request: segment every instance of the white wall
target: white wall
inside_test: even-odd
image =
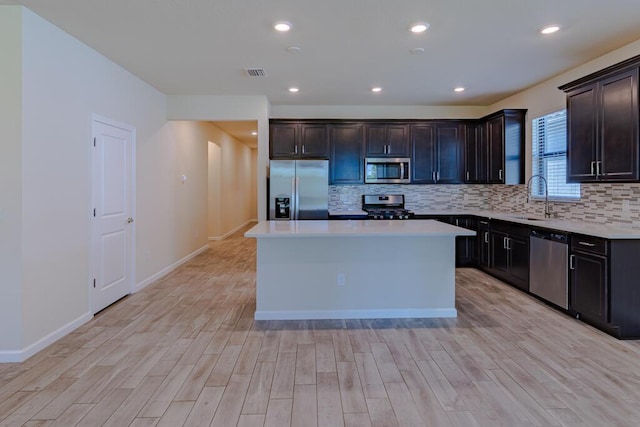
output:
[[[90,151],[92,113],[136,127],[137,144],[136,280],[156,275],[207,245],[207,145],[195,138],[197,131],[191,124],[167,122],[166,96],[101,55],[25,8],[1,6],[0,11],[0,59],[2,66],[0,109],[3,119],[0,130],[3,143],[0,147],[0,229],[2,236],[0,256],[0,361],[22,360],[91,318],[89,285],[91,276],[89,258],[91,196]],[[180,184],[180,174],[189,176],[185,184]]]
[[[465,119],[482,117],[486,107],[470,106],[338,106],[316,105],[283,105],[271,107],[271,118],[295,118],[344,119]]]
[[[0,352],[19,349],[22,345],[22,320],[21,283],[22,279],[21,262],[22,243],[21,239],[22,219],[22,197],[21,193],[22,179],[21,144],[21,97],[22,93],[21,80],[22,66],[21,55],[22,33],[22,8],[13,6],[0,6],[0,190]]]
[[[196,122],[176,121],[167,123],[150,138],[144,141],[139,141],[137,149],[137,259],[136,282],[144,286],[154,279],[155,275],[207,245],[207,140],[203,136],[200,126]],[[181,176],[186,175],[186,182],[182,182]]]
[[[27,347],[89,314],[89,293],[90,191],[91,112],[134,126],[137,130],[138,148],[144,148],[166,121],[166,96],[27,9],[23,9],[23,133],[22,138],[23,190],[23,282],[23,345]],[[138,169],[138,175],[152,172]]]
[[[209,223],[208,227],[209,239],[216,240],[226,236],[251,220],[256,219],[256,190],[257,186],[255,164],[256,151],[226,133],[212,124],[201,122],[202,130],[206,133],[202,135],[209,140]]]

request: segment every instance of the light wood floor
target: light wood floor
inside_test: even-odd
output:
[[[254,280],[255,242],[239,233],[229,239],[212,244],[211,249],[158,282],[104,310],[89,323],[23,363],[0,365],[0,426],[128,426],[288,426],[554,426],[559,425],[640,426],[640,342],[619,341],[551,309],[532,298],[474,269],[457,270],[457,320],[387,320],[256,322],[252,320],[255,304]]]

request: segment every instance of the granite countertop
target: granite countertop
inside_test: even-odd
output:
[[[505,221],[561,231],[586,235],[608,239],[640,239],[640,230],[618,225],[604,224],[600,224],[588,222],[556,219],[552,218],[548,219],[534,215],[529,215],[521,213],[505,213],[492,211],[472,210],[438,211],[429,210],[431,211],[414,211],[415,215],[470,215]]]
[[[441,236],[475,236],[476,232],[433,220],[413,220],[407,221],[383,220],[304,220],[302,221],[261,221],[245,233],[245,237],[263,238],[284,237],[418,237]]]
[[[477,210],[430,210],[426,211],[414,210],[415,215],[446,216],[465,215],[469,215],[505,221],[561,231],[580,234],[609,239],[640,239],[640,230],[619,225],[601,224],[580,221],[553,219],[555,218],[547,219],[539,216],[520,213],[506,213],[493,211]],[[333,210],[329,212],[329,216],[367,216],[365,211],[355,210]]]

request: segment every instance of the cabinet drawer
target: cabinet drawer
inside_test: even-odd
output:
[[[571,240],[571,246],[572,250],[577,250],[602,255],[607,255],[607,240],[600,238],[591,236],[579,235],[572,235]]]

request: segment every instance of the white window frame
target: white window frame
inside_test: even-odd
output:
[[[574,202],[580,200],[581,192],[580,184],[566,183],[567,152],[566,139],[566,108],[532,119],[532,176],[541,175],[547,180],[549,191],[548,200]],[[531,197],[538,200],[545,198],[543,180],[536,177],[531,180]],[[554,163],[559,167],[555,169],[555,175],[548,167]],[[555,150],[549,150],[548,144],[555,144]],[[559,120],[564,119],[564,127],[559,126]]]

